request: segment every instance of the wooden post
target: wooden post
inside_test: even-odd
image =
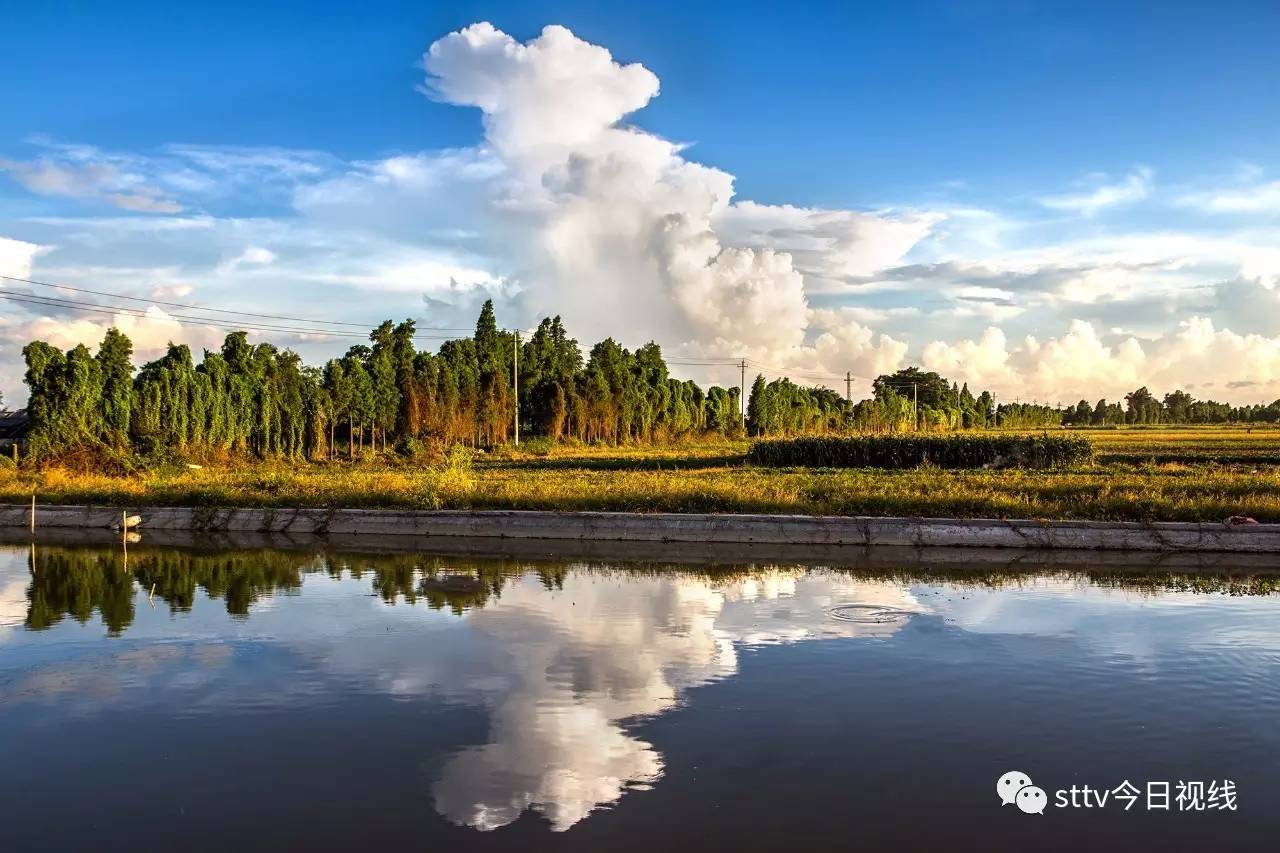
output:
[[[33,491],[31,503],[30,518],[30,530],[32,535],[34,535],[36,526],[36,495]]]
[[[514,443],[518,448],[520,440],[519,429],[520,411],[518,377],[519,364],[518,359],[520,344],[519,331],[515,329],[514,334],[513,361],[513,384],[514,406]]]

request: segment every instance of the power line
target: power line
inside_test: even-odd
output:
[[[233,330],[285,333],[328,337],[351,338],[369,340],[368,333],[349,332],[330,329],[320,329],[280,326],[224,320],[220,318],[206,317],[173,313],[166,313],[166,318]],[[105,306],[92,303],[27,294],[0,292],[0,298],[18,303],[112,316],[122,315],[142,319],[157,319],[142,309],[119,306]],[[456,340],[458,336],[415,334],[413,338],[421,340]]]
[[[114,306],[41,296],[32,294],[0,293],[0,297],[12,301],[45,307],[63,308],[68,310],[143,318],[152,317],[146,310],[122,306]],[[317,330],[250,323],[244,324],[236,323],[234,327],[250,329],[257,331],[287,331],[307,333],[314,332],[329,335],[351,337],[368,337],[359,333],[331,330]],[[215,324],[227,325],[227,321],[216,318],[210,318],[178,314],[165,314],[168,318]]]
[[[691,361],[684,359],[662,359],[669,364],[676,364],[690,368],[735,368],[740,363],[736,361]]]
[[[27,304],[114,316],[121,315],[143,319],[156,319],[145,310],[121,306],[107,306],[70,300],[23,294],[0,293],[0,298]],[[241,329],[249,331],[284,332],[342,337],[367,338],[367,334],[326,329],[312,329],[226,321],[222,319],[180,314],[165,314],[167,318],[228,328]]]
[[[100,296],[115,299],[191,310],[206,311],[223,314],[296,322],[364,328],[370,328],[367,324],[352,322],[269,314],[218,308],[114,293],[5,275],[0,275],[0,279],[32,285]],[[470,332],[475,329],[467,328],[421,327],[431,331]]]
[[[768,371],[787,375],[819,380],[844,382],[846,377],[792,368],[783,367],[764,363],[753,359],[746,359],[748,365]]]
[[[844,382],[846,377],[826,374],[813,373],[802,370],[786,368],[771,367],[747,360],[748,365],[770,372],[777,373],[789,377],[796,377],[817,382]]]

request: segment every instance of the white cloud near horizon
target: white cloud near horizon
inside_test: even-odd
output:
[[[1094,403],[1101,395],[1117,401],[1123,392],[1146,384],[1160,391],[1182,388],[1201,398],[1227,399],[1247,388],[1262,399],[1280,399],[1280,338],[1254,334],[1242,335],[1227,329],[1217,329],[1209,317],[1192,317],[1182,322],[1177,331],[1143,342],[1132,336],[1109,336],[1118,339],[1109,343],[1093,324],[1077,319],[1063,335],[1042,341],[1030,336],[1012,345],[998,327],[988,327],[980,338],[952,342],[934,341],[924,348],[923,361],[925,368],[967,378],[973,387],[1022,388],[1021,399],[1069,403],[1082,398]],[[1054,389],[1047,397],[1041,389]]]
[[[480,111],[484,136],[470,147],[402,152],[379,159],[348,161],[320,151],[169,144],[143,155],[44,141],[34,156],[2,161],[14,179],[66,208],[1,223],[0,261],[56,281],[141,296],[181,289],[191,302],[350,320],[416,316],[421,325],[469,326],[482,299],[494,298],[504,323],[525,327],[556,313],[585,345],[610,335],[632,347],[654,338],[672,355],[752,358],[809,384],[813,375],[869,377],[915,362],[948,367],[956,379],[1009,396],[1067,401],[1079,387],[1113,398],[1137,386],[1218,388],[1230,400],[1260,401],[1280,395],[1280,369],[1266,353],[1277,344],[1267,318],[1280,319],[1280,229],[1266,217],[1274,190],[1260,170],[1199,199],[1201,210],[1232,212],[1230,223],[1192,229],[1184,222],[1188,192],[1157,186],[1153,167],[1138,166],[1122,177],[1095,176],[1081,188],[1038,196],[1031,210],[1011,211],[993,203],[881,206],[873,210],[763,203],[738,195],[734,175],[691,158],[691,148],[626,123],[661,92],[658,76],[554,25],[524,43],[483,22],[435,40],[423,56],[424,92],[438,101]],[[65,325],[61,340],[98,338],[111,320],[18,310],[0,320],[0,386],[12,400],[21,397],[17,352],[26,338]],[[162,331],[197,348],[211,336],[162,314],[137,326],[149,352]],[[1213,347],[1249,358],[1216,378],[1198,353],[1206,335],[1189,335],[1189,323],[1209,322]],[[351,341],[270,335],[313,360],[340,353]],[[121,207],[117,215],[75,216],[74,205],[88,201]],[[693,372],[700,381],[737,382],[737,370]],[[1257,287],[1243,310],[1241,283]]]

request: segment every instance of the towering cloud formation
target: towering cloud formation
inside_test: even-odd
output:
[[[842,342],[841,355],[868,369],[901,359],[904,347],[888,337],[875,337],[846,314],[809,312],[805,277],[833,279],[868,273],[898,261],[928,230],[937,217],[890,218],[845,211],[825,211],[734,202],[733,176],[685,158],[680,145],[621,123],[626,116],[645,106],[660,91],[657,76],[639,64],[619,65],[605,48],[586,43],[561,26],[549,27],[525,45],[482,22],[434,42],[424,59],[430,93],[449,103],[479,108],[483,112],[487,154],[500,164],[500,178],[492,196],[496,210],[526,226],[521,284],[531,313],[562,313],[572,328],[613,329],[629,338],[652,337],[690,352],[745,353],[814,369],[822,355],[811,344],[822,331]]]

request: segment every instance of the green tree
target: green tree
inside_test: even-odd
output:
[[[101,372],[102,382],[101,410],[102,438],[117,449],[123,449],[129,442],[134,395],[133,376],[134,370],[131,360],[133,351],[131,340],[113,326],[107,330],[96,357]]]
[[[1161,414],[1161,404],[1145,386],[1126,395],[1126,418],[1129,423],[1144,424],[1152,424],[1159,423]]]

